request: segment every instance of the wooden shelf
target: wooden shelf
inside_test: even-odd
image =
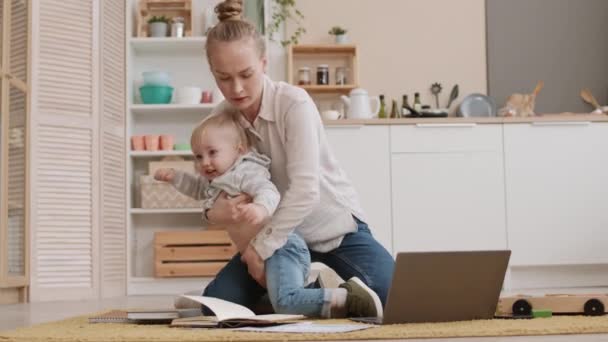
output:
[[[202,214],[202,208],[181,208],[159,209],[152,209],[136,208],[132,208],[128,211],[132,214],[186,214],[195,213]]]
[[[297,45],[292,48],[292,52],[300,54],[337,54],[356,55],[356,45],[348,45]]]
[[[188,150],[176,150],[164,151],[161,150],[157,151],[130,151],[129,154],[131,157],[140,158],[153,157],[176,156],[192,156],[192,151]]]
[[[319,94],[326,93],[342,93],[347,94],[358,86],[354,85],[305,85],[307,86],[302,85],[298,86],[304,89],[310,93],[315,93]]]
[[[141,38],[130,38],[130,44],[137,54],[144,53],[154,54],[173,55],[178,56],[184,53],[192,54],[193,53],[197,53],[204,57],[204,49],[206,41],[206,37],[188,37],[178,38],[172,37],[150,38],[145,37]]]
[[[358,53],[356,45],[335,45],[290,45],[288,49],[287,68],[288,72],[287,77],[288,82],[294,85],[298,83],[297,77],[298,67],[311,65],[308,63],[322,64],[326,64],[330,67],[329,76],[330,80],[335,80],[335,67],[346,67],[350,70],[347,74],[347,81],[351,84],[343,85],[313,85],[299,86],[311,94],[348,94],[352,89],[357,88],[359,84],[358,61]],[[314,82],[316,73],[314,70],[311,70],[310,78]]]
[[[166,115],[181,115],[196,114],[200,113],[201,115],[209,113],[215,106],[215,104],[196,104],[192,105],[176,104],[135,104],[131,106],[131,113],[139,115],[157,114]]]

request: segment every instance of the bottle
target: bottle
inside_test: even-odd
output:
[[[409,111],[408,107],[411,108],[408,101],[408,95],[404,94],[402,100],[402,104],[401,113],[402,117],[406,117],[404,116],[411,114],[410,109]]]
[[[422,108],[421,100],[420,99],[420,94],[415,92],[414,105],[413,109],[418,112],[421,112]]]
[[[386,118],[387,116],[386,110],[385,107],[384,95],[379,95],[380,103],[380,109],[378,113],[378,118]]]
[[[391,109],[390,118],[399,118],[400,116],[398,111],[398,107],[397,102],[396,100],[392,100],[392,105]]]

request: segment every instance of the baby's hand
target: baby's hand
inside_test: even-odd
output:
[[[154,175],[154,178],[159,181],[172,182],[175,176],[175,170],[174,170],[170,168],[161,168],[156,171]]]
[[[251,203],[246,204],[242,204],[237,207],[239,210],[239,215],[241,219],[250,224],[254,225],[258,225],[264,222],[268,218],[269,214],[266,208],[259,204]]]

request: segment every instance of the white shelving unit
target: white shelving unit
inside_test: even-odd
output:
[[[142,71],[167,71],[171,77],[171,85],[176,89],[185,86],[196,86],[208,91],[215,91],[215,82],[210,72],[204,49],[206,39],[203,35],[203,21],[205,9],[212,8],[219,0],[192,0],[193,19],[192,28],[193,37],[175,38],[137,38],[135,34],[137,0],[127,0],[127,37],[126,41],[127,61],[127,140],[133,135],[158,134],[171,134],[175,136],[175,143],[189,143],[191,131],[198,122],[210,113],[216,104],[196,104],[192,105],[174,104],[150,105],[142,104],[139,95],[139,87],[143,84]],[[127,249],[128,261],[127,291],[129,295],[170,294],[179,294],[189,291],[202,289],[211,278],[157,278],[153,276],[153,238],[155,232],[171,230],[201,230],[201,210],[197,208],[175,209],[144,209],[140,207],[138,179],[147,173],[149,162],[168,157],[192,158],[192,151],[133,151],[129,150],[127,154],[127,178],[129,183],[127,197]],[[281,79],[276,70],[282,70],[284,66],[284,50],[273,43],[268,45],[270,73],[271,77]],[[132,145],[127,141],[128,148]]]
[[[131,113],[134,115],[187,115],[198,114],[203,113],[213,108],[215,104],[200,104],[196,105],[182,104],[165,104],[157,105],[135,104],[131,106]]]
[[[201,210],[197,208],[186,208],[180,209],[182,208],[170,209],[149,209],[135,208],[131,208],[130,213],[134,215],[137,214],[185,214],[196,213],[200,214]]]
[[[135,17],[137,0],[129,0],[130,13],[127,17],[128,36],[127,40],[127,136],[129,140],[132,135],[159,134],[171,134],[175,136],[175,143],[189,143],[191,131],[198,122],[210,113],[215,104],[142,104],[139,95],[139,87],[143,84],[142,71],[167,71],[172,79],[170,85],[176,90],[184,86],[196,86],[208,91],[214,91],[215,84],[207,63],[204,48],[206,39],[202,34],[202,25],[201,20],[204,9],[214,5],[215,0],[193,0],[194,21],[193,26],[193,37],[175,38],[135,38]],[[159,231],[176,230],[200,230],[201,226],[201,208],[167,209],[142,209],[140,203],[139,177],[148,173],[148,162],[170,157],[192,158],[192,152],[188,150],[154,151],[129,151],[127,159],[127,177],[129,184],[127,198],[128,230],[128,278],[127,291],[129,295],[170,294],[178,294],[203,288],[210,278],[154,278],[154,233]],[[130,149],[130,140],[126,144]]]
[[[130,156],[134,158],[149,158],[158,157],[173,156],[177,156],[190,157],[192,154],[192,152],[188,150],[175,150],[171,151],[130,151]]]
[[[204,53],[204,46],[206,41],[206,37],[185,37],[178,39],[169,37],[163,38],[148,38],[150,37],[138,38],[134,37],[130,39],[130,43],[135,53],[159,54],[163,54],[167,52],[167,50],[199,54]]]

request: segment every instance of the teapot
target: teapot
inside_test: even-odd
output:
[[[377,115],[380,109],[380,101],[377,96],[369,97],[367,91],[357,87],[350,92],[349,97],[342,95],[341,98],[345,105],[346,109],[346,117],[350,119],[362,119],[371,118]],[[370,101],[374,103],[373,110]]]

